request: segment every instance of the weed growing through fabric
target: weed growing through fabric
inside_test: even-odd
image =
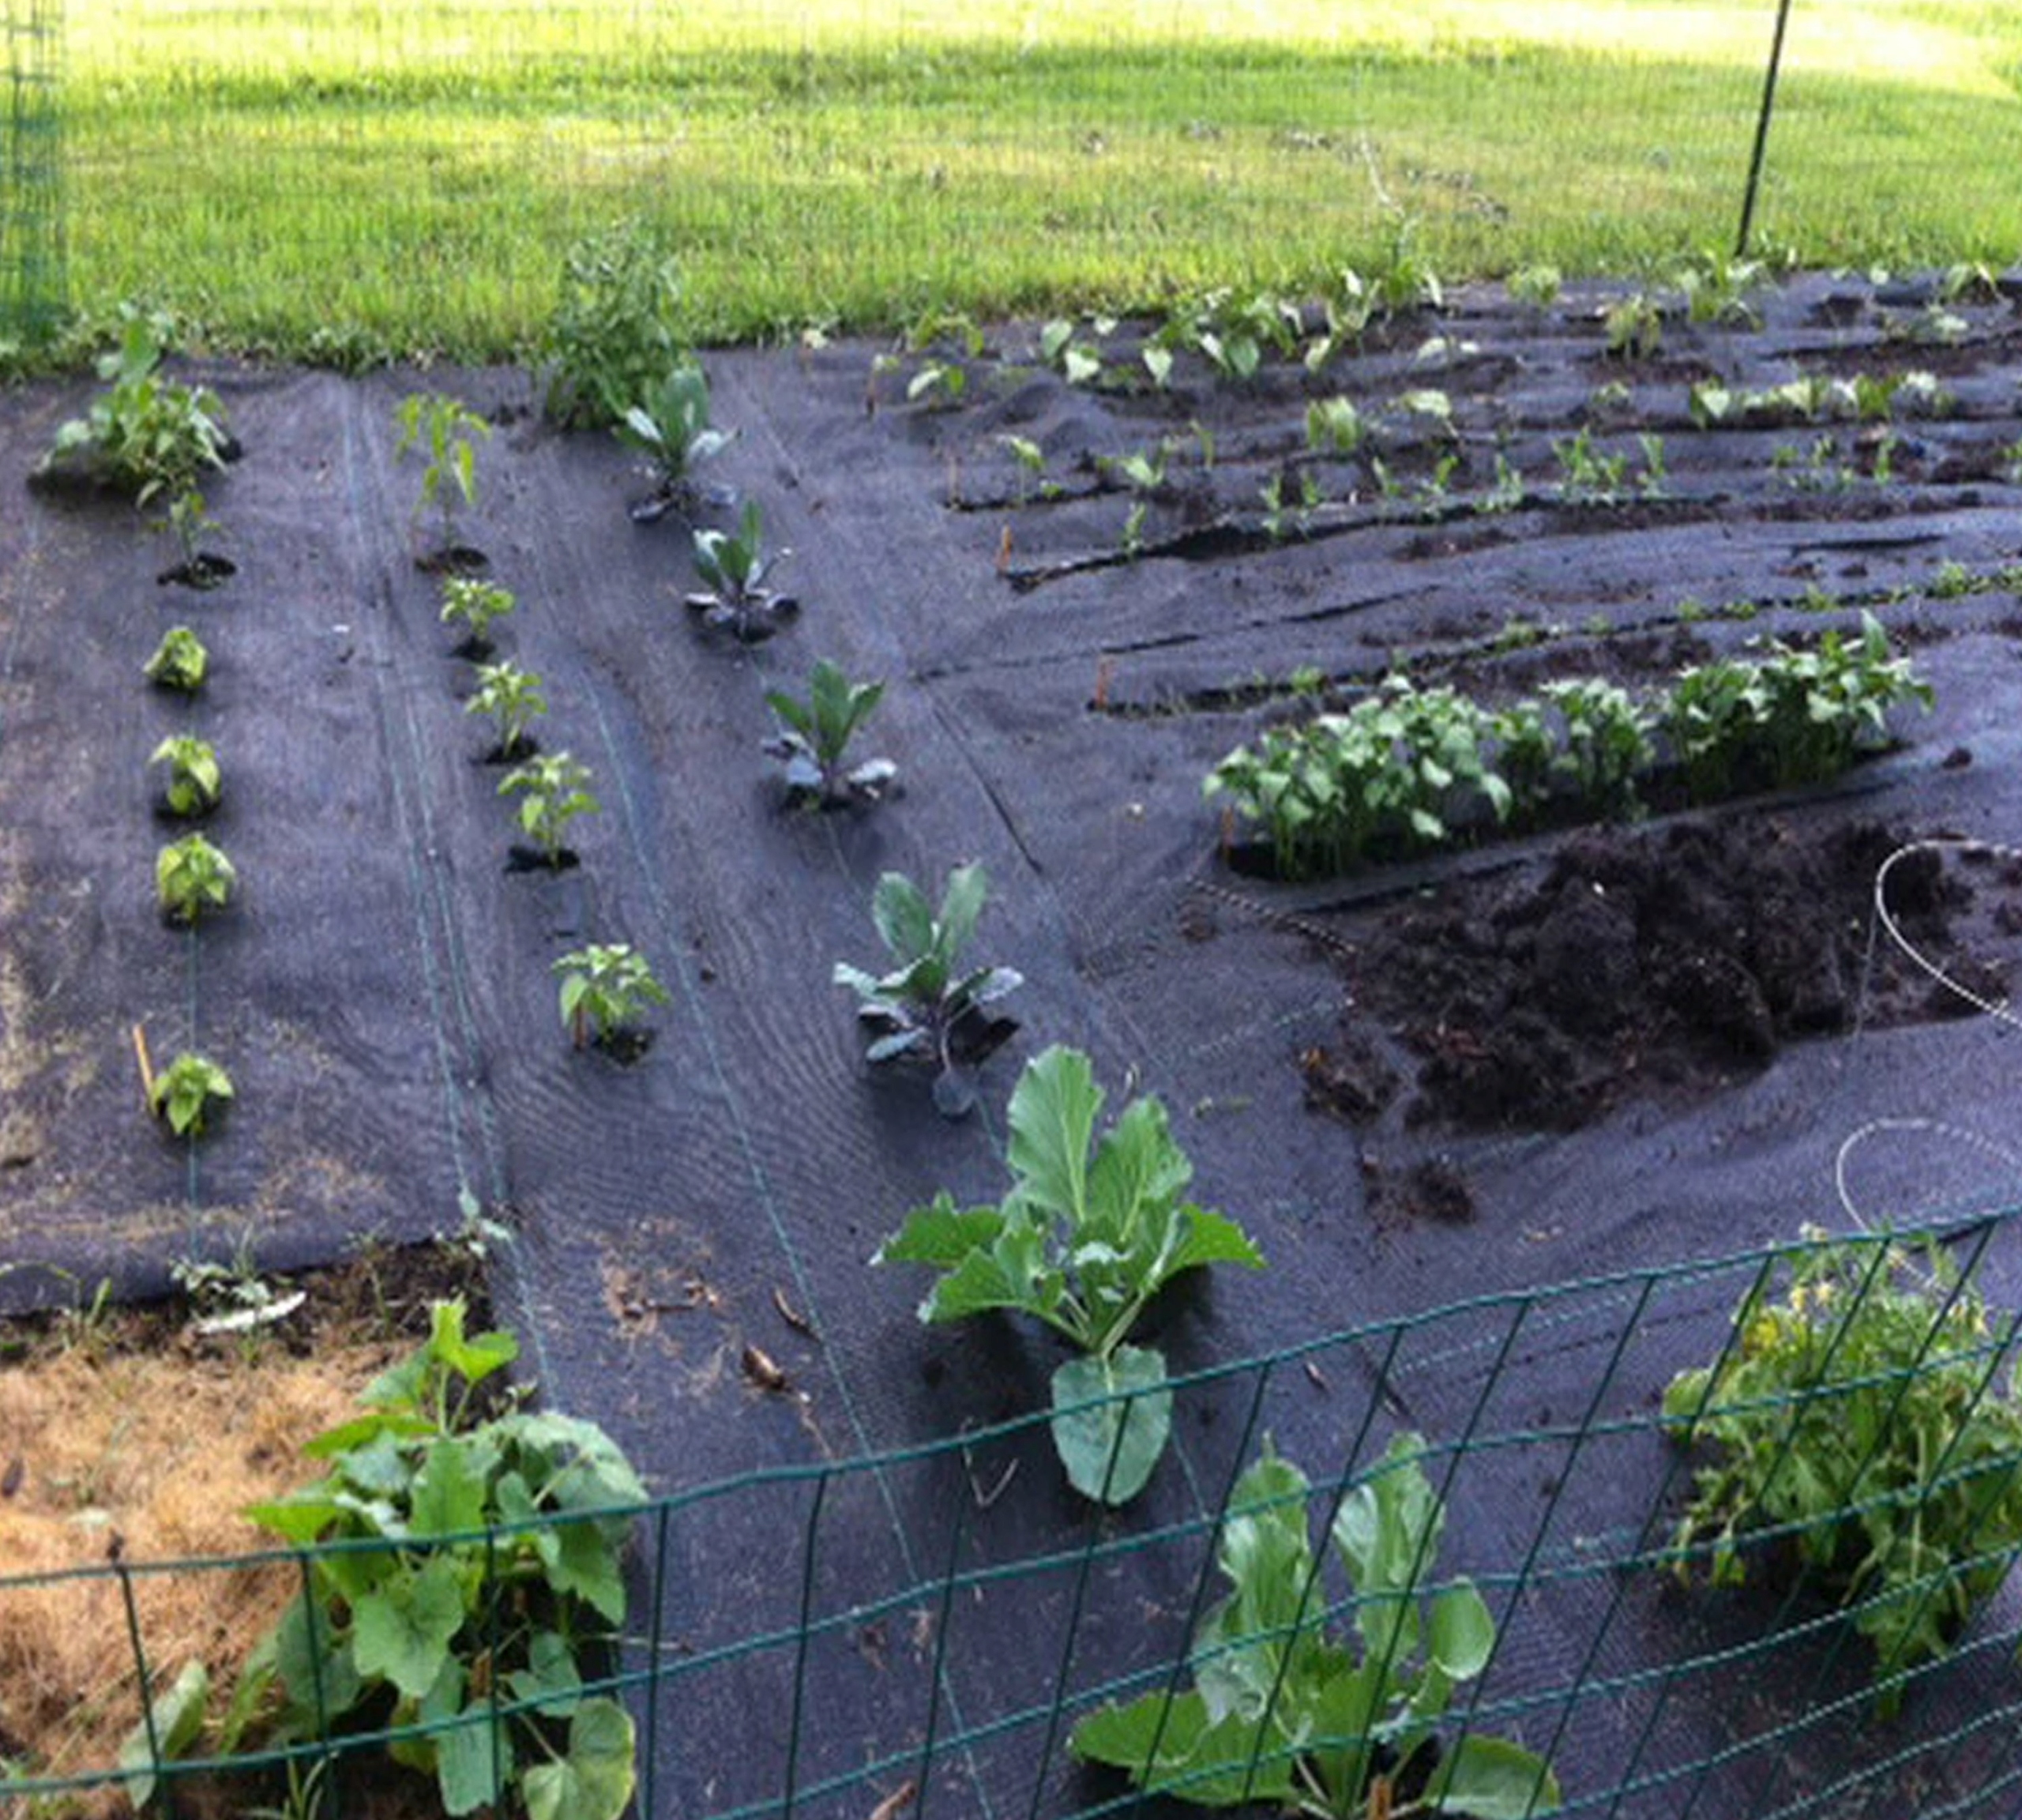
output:
[[[2004,1581],[2022,1536],[2022,1420],[2015,1367],[2001,1369],[2017,1337],[2012,1318],[1997,1333],[1982,1296],[1938,1246],[1877,1239],[1810,1243],[1772,1263],[1736,1310],[1729,1342],[1713,1365],[1681,1373],[1665,1392],[1663,1414],[1674,1439],[1711,1456],[1695,1475],[1693,1498],[1675,1534],[1681,1578],[1703,1571],[1716,1586],[1797,1572],[1850,1612],[1855,1630],[1874,1644],[1878,1702],[1885,1715],[1896,1710],[1903,1690],[1891,1677],[1945,1653],[1971,1616]]]
[[[617,1699],[586,1690],[599,1659],[622,1630],[628,1603],[620,1561],[630,1526],[626,1508],[645,1503],[647,1493],[620,1449],[592,1423],[517,1405],[481,1416],[487,1384],[517,1356],[517,1343],[504,1332],[467,1335],[463,1303],[434,1304],[429,1342],[366,1389],[362,1414],[309,1444],[325,1476],[289,1496],[252,1506],[246,1514],[295,1547],[349,1542],[307,1555],[306,1586],[242,1679],[279,1706],[264,1739],[274,1745],[311,1740],[357,1711],[382,1715],[391,1727],[440,1727],[395,1747],[397,1759],[431,1776],[449,1814],[521,1803],[535,1820],[618,1820],[632,1797],[636,1774],[633,1722]]]
[[[837,666],[825,659],[814,664],[805,699],[782,690],[768,691],[765,699],[785,724],[785,731],[765,743],[765,751],[784,762],[789,792],[826,807],[853,800],[874,801],[895,779],[898,768],[890,759],[879,758],[847,764],[847,750],[855,734],[881,702],[885,686],[881,681],[853,684]]]
[[[1263,1803],[1321,1820],[1360,1820],[1430,1813],[1509,1818],[1545,1815],[1560,1806],[1561,1788],[1547,1761],[1512,1742],[1470,1728],[1441,1726],[1457,1689],[1483,1673],[1496,1653],[1497,1629],[1486,1602],[1469,1579],[1434,1577],[1447,1512],[1424,1473],[1424,1438],[1401,1432],[1334,1510],[1327,1536],[1349,1589],[1344,1599],[1325,1587],[1310,1535],[1310,1482],[1269,1445],[1238,1481],[1216,1536],[1216,1566],[1232,1590],[1202,1621],[1189,1650],[1193,1684],[1183,1693],[1162,1689],[1082,1718],[1069,1738],[1074,1756],[1123,1771],[1139,1789],[1214,1808]],[[1352,1612],[1355,1641],[1329,1631],[1330,1618]]]
[[[1129,1334],[1154,1295],[1178,1275],[1213,1262],[1262,1267],[1256,1246],[1234,1221],[1183,1198],[1193,1171],[1171,1134],[1164,1106],[1154,1097],[1136,1100],[1099,1138],[1096,1126],[1105,1099],[1085,1054],[1055,1045],[1027,1065],[1010,1099],[1006,1158],[1015,1185],[1002,1202],[962,1209],[945,1189],[879,1247],[873,1262],[924,1264],[942,1273],[919,1310],[923,1322],[949,1322],[995,1310],[1024,1313],[1052,1328],[1077,1352],[1051,1376],[1052,1439],[1072,1484],[1084,1498],[1113,1506],[1129,1502],[1144,1486],[1170,1439],[1173,1401],[1163,1355],[1155,1348],[1128,1344]]]
[[[148,1092],[151,1110],[178,1137],[198,1138],[204,1135],[212,1115],[234,1097],[234,1087],[224,1067],[200,1053],[182,1051],[154,1076]]]
[[[224,852],[200,834],[193,833],[163,847],[158,853],[156,869],[158,901],[163,913],[171,920],[194,925],[205,915],[227,906],[237,886],[237,871]]]
[[[561,1020],[578,1050],[591,1042],[611,1049],[635,1032],[648,1005],[667,1006],[671,999],[645,957],[627,943],[592,944],[564,954],[553,963],[551,969],[559,980],[558,1001]]]
[[[1017,1022],[987,1010],[1024,983],[1017,970],[994,965],[958,971],[957,961],[971,941],[988,894],[987,874],[980,863],[954,867],[947,878],[938,911],[911,880],[898,872],[882,874],[872,897],[872,920],[894,966],[880,976],[841,961],[832,968],[832,982],[857,994],[859,1021],[871,1037],[866,1059],[874,1065],[908,1055],[930,1061],[936,1069],[933,1092],[936,1107],[945,1118],[960,1118],[972,1109],[977,1096],[975,1069],[1017,1031]]]
[[[464,706],[466,713],[483,715],[490,720],[496,735],[496,753],[501,759],[513,760],[528,754],[531,745],[531,728],[535,720],[547,714],[547,706],[539,675],[509,661],[477,665],[476,686]]]
[[[546,393],[546,412],[552,420],[571,428],[616,426],[630,408],[647,402],[656,385],[690,359],[680,325],[683,288],[678,262],[659,231],[644,223],[630,220],[575,242],[564,256],[558,299],[544,338],[545,353],[554,365]]]
[[[491,649],[490,628],[496,621],[513,613],[517,604],[515,596],[506,587],[472,577],[452,575],[443,578],[439,620],[443,625],[464,629],[464,649],[475,654]]]
[[[209,652],[199,636],[187,625],[168,628],[142,669],[148,680],[160,688],[192,695],[201,688],[209,671]]]
[[[96,370],[108,388],[92,400],[86,417],[62,423],[36,472],[43,476],[71,469],[145,506],[160,494],[173,497],[193,491],[201,472],[223,468],[230,443],[221,401],[210,388],[187,386],[165,378],[159,370],[165,346],[160,325],[137,315],[127,320],[118,348],[100,358]]]
[[[565,750],[536,755],[517,766],[499,781],[498,795],[518,796],[517,818],[521,830],[532,843],[543,865],[554,871],[564,863],[566,833],[569,825],[578,816],[598,811],[601,805],[587,788],[595,773]]]
[[[166,767],[165,800],[171,814],[191,818],[207,814],[220,802],[222,778],[215,750],[209,743],[196,735],[183,734],[165,736],[150,756],[149,764]]]

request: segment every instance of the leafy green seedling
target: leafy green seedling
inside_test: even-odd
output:
[[[166,528],[175,540],[181,561],[157,577],[163,584],[175,583],[203,592],[216,588],[235,572],[236,566],[228,558],[200,547],[204,534],[219,532],[223,528],[208,513],[204,495],[193,483],[182,486],[171,498],[160,528]]]
[[[559,977],[559,1010],[563,1025],[579,1050],[592,1040],[601,1047],[614,1050],[625,1047],[629,1038],[633,1048],[644,1046],[637,1023],[648,1005],[666,1006],[671,1001],[645,957],[626,943],[588,944],[557,959],[551,969]]]
[[[693,562],[705,589],[685,595],[683,604],[713,629],[727,630],[742,643],[755,643],[767,638],[799,611],[799,602],[765,585],[768,577],[792,555],[784,548],[768,557],[763,547],[763,517],[757,501],[747,499],[735,534],[708,527],[693,532]]]
[[[1353,453],[1364,438],[1363,422],[1353,402],[1344,396],[1337,395],[1309,403],[1305,419],[1307,447],[1315,453],[1342,457]]]
[[[86,417],[64,422],[36,471],[38,477],[55,480],[69,475],[117,491],[143,506],[159,494],[175,495],[193,489],[197,476],[206,469],[221,469],[232,446],[219,397],[209,388],[186,386],[164,378],[159,371],[164,345],[155,325],[137,318],[127,322],[119,348],[100,358],[96,370],[109,388],[92,401]]]
[[[712,426],[710,390],[701,364],[690,359],[651,382],[638,400],[626,406],[615,427],[618,440],[647,460],[655,481],[655,493],[630,506],[630,515],[637,522],[652,522],[689,499],[694,467],[720,453],[734,441],[736,433]]]
[[[1099,377],[1103,364],[1099,346],[1077,338],[1077,325],[1073,319],[1058,318],[1047,322],[1039,332],[1039,350],[1042,362],[1060,370],[1069,385],[1083,385]]]
[[[224,1068],[197,1052],[180,1052],[153,1077],[149,1089],[149,1104],[155,1115],[164,1121],[175,1136],[196,1138],[204,1135],[212,1111],[234,1098],[234,1087]]]
[[[203,684],[208,672],[209,652],[197,634],[187,626],[176,626],[165,632],[156,649],[143,667],[145,678],[158,686],[184,694],[194,694]]]
[[[1564,744],[1554,765],[1595,810],[1608,814],[1633,815],[1640,811],[1634,780],[1654,758],[1651,711],[1622,687],[1596,678],[1557,679],[1545,685],[1542,694],[1558,713],[1564,724]]]
[[[1421,1466],[1424,1440],[1408,1432],[1394,1437],[1381,1461],[1340,1502],[1329,1536],[1351,1595],[1339,1602],[1324,1586],[1309,1534],[1310,1481],[1269,1446],[1238,1482],[1216,1538],[1216,1566],[1234,1590],[1204,1619],[1191,1647],[1192,1689],[1154,1692],[1084,1717],[1070,1735],[1077,1758],[1121,1769],[1140,1789],[1212,1807],[1269,1805],[1322,1820],[1443,1814],[1521,1820],[1556,1811],[1562,1792],[1547,1762],[1513,1742],[1463,1726],[1441,1734],[1456,1687],[1482,1675],[1496,1652],[1497,1629],[1486,1601],[1468,1579],[1433,1579],[1446,1511]],[[1351,1612],[1360,1650],[1328,1631],[1329,1617]]]
[[[517,766],[499,781],[498,795],[519,796],[517,814],[521,829],[532,843],[541,865],[557,871],[570,862],[564,837],[569,822],[580,815],[596,811],[601,806],[585,787],[595,774],[566,750],[550,754],[539,754]]]
[[[887,758],[870,758],[845,768],[846,750],[858,729],[880,704],[885,687],[884,682],[851,683],[838,667],[825,659],[814,665],[805,701],[783,691],[768,691],[765,699],[786,724],[786,731],[766,743],[765,751],[784,762],[788,791],[827,807],[855,799],[875,800],[896,777],[896,765]]]
[[[490,719],[497,739],[493,756],[500,761],[513,761],[531,755],[532,746],[530,728],[534,720],[548,712],[540,677],[509,661],[477,665],[475,673],[477,686],[465,704],[465,713],[481,714]]]
[[[524,1813],[532,1820],[620,1820],[635,1788],[633,1722],[617,1699],[588,1694],[584,1682],[625,1628],[627,1601],[621,1556],[645,1490],[618,1446],[594,1423],[495,1395],[490,1382],[518,1354],[507,1333],[468,1333],[462,1302],[435,1303],[427,1344],[366,1389],[363,1412],[307,1444],[325,1476],[284,1498],[254,1506],[245,1514],[301,1555],[304,1588],[246,1668],[255,1696],[276,1705],[273,1743],[317,1740],[368,1726],[408,1735],[388,1747],[401,1762],[433,1776],[445,1814]]]
[[[443,625],[465,629],[460,652],[479,655],[491,649],[490,627],[495,621],[513,612],[517,604],[513,593],[502,586],[468,576],[451,575],[444,577],[439,619]]]
[[[1657,299],[1644,291],[1635,291],[1616,300],[1603,309],[1603,324],[1609,353],[1625,360],[1653,358],[1662,348],[1664,311]]]
[[[488,421],[453,397],[437,393],[415,393],[404,398],[396,409],[396,426],[399,434],[394,452],[397,459],[413,449],[424,456],[424,466],[412,517],[417,523],[432,507],[440,518],[441,545],[433,557],[420,558],[425,566],[452,565],[460,558],[456,536],[459,508],[475,509],[477,503],[476,451],[478,442],[489,438],[492,429]]]
[[[173,735],[163,739],[151,755],[149,764],[167,766],[167,776],[164,792],[167,808],[175,815],[188,818],[208,814],[219,802],[221,784],[220,771],[214,750],[209,743],[192,735]]]
[[[1055,1045],[1027,1065],[1009,1102],[1007,1161],[1016,1180],[1002,1203],[960,1209],[947,1191],[910,1213],[900,1231],[881,1246],[874,1262],[924,1264],[943,1272],[919,1310],[923,1321],[942,1323],[998,1309],[1025,1313],[1051,1327],[1077,1350],[1051,1378],[1052,1437],[1071,1483],[1086,1498],[1112,1505],[1125,1504],[1144,1487],[1170,1438],[1172,1401],[1163,1357],[1155,1348],[1127,1344],[1129,1333],[1154,1295],[1183,1272],[1216,1262],[1261,1267],[1262,1256],[1235,1223],[1183,1198],[1193,1166],[1170,1134],[1165,1107],[1154,1097],[1136,1100],[1098,1140],[1096,1125],[1105,1099],[1085,1054]]]
[[[208,912],[227,906],[237,883],[236,870],[224,852],[200,834],[192,833],[160,849],[156,865],[157,897],[163,914],[171,919],[194,925]]]
[[[938,912],[910,879],[896,872],[882,875],[873,896],[874,923],[896,966],[881,976],[840,962],[833,968],[833,982],[857,993],[859,1019],[872,1035],[866,1059],[875,1065],[908,1055],[930,1060],[937,1068],[933,1093],[937,1108],[949,1119],[964,1116],[977,1097],[974,1070],[1016,1032],[1017,1021],[986,1010],[1022,984],[1022,976],[1009,968],[987,967],[957,972],[957,961],[972,936],[987,894],[987,876],[980,863],[955,867],[948,877]]]

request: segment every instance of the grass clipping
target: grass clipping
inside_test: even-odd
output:
[[[163,1346],[141,1348],[118,1331],[44,1340],[0,1371],[0,1757],[17,1775],[81,1776],[114,1769],[121,1743],[141,1718],[141,1694],[118,1577],[99,1570],[115,1555],[127,1565],[155,1692],[167,1689],[187,1661],[201,1659],[212,1675],[214,1709],[235,1683],[244,1656],[276,1622],[300,1583],[289,1563],[154,1573],[152,1563],[220,1559],[272,1548],[274,1540],[239,1514],[247,1504],[278,1496],[310,1476],[301,1444],[355,1412],[357,1393],[407,1348],[401,1339],[318,1337],[314,1358],[297,1357],[275,1338],[244,1346],[179,1335]],[[62,1797],[60,1812],[90,1820],[132,1811],[122,1784]]]

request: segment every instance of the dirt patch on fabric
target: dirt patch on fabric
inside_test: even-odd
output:
[[[1547,863],[1513,878],[1456,885],[1384,919],[1364,939],[1353,972],[1355,1001],[1340,1040],[1301,1053],[1309,1098],[1356,1120],[1378,1115],[1408,1081],[1407,1124],[1565,1130],[1585,1124],[1634,1093],[1686,1099],[1712,1092],[1765,1066],[1787,1043],[1963,1014],[2008,995],[2022,892],[2022,861],[1919,847],[1889,867],[1882,901],[1904,939],[1946,976],[1937,980],[1883,938],[1874,915],[1877,874],[1914,837],[1872,818],[1819,825],[1757,813],[1727,820],[1686,819],[1659,830],[1590,829],[1572,837]]]

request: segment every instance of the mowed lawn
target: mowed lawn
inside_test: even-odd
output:
[[[629,214],[660,223],[683,252],[697,336],[723,339],[909,321],[926,311],[1141,306],[1223,283],[1310,288],[1344,265],[1380,267],[1400,223],[1442,275],[1493,275],[1532,261],[1632,276],[1690,248],[1731,247],[1775,12],[1773,0],[1318,0],[1152,7],[1116,0],[784,6],[771,0],[279,0],[263,5],[71,0],[65,47],[71,291],[85,310],[142,297],[199,318],[223,342],[292,354],[437,351],[477,357],[524,351],[551,309],[562,252],[585,228]],[[2013,259],[2022,248],[2022,9],[1999,0],[1800,0],[1794,10],[1756,241],[1815,263]]]

